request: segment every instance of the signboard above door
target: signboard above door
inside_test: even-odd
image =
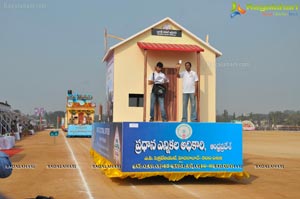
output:
[[[155,29],[153,28],[151,32],[153,34],[151,35],[161,36],[176,37],[182,37],[182,31],[180,30],[175,30],[159,29]]]

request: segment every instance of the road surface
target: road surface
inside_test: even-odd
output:
[[[16,142],[16,147],[24,149],[22,151],[14,155],[11,159],[15,167],[11,176],[4,179],[0,179],[0,199],[16,199],[33,198],[39,195],[52,196],[56,199],[121,199],[147,198],[151,199],[156,198],[166,199],[171,198],[189,198],[212,199],[218,198],[227,199],[239,198],[240,199],[278,199],[287,198],[295,199],[300,198],[300,152],[299,148],[300,140],[300,133],[290,132],[243,132],[243,141],[244,169],[252,176],[248,179],[239,180],[233,179],[201,178],[187,177],[178,182],[170,182],[166,179],[162,177],[153,177],[141,180],[133,179],[112,179],[108,178],[98,169],[93,169],[94,164],[89,154],[91,143],[91,138],[66,138],[64,133],[60,132],[59,136],[55,138],[49,136],[49,131],[43,131],[31,136],[26,136],[23,140]]]

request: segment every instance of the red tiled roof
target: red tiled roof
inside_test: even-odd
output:
[[[158,43],[138,42],[137,45],[142,49],[149,50],[153,50],[170,51],[177,51],[194,52],[202,52],[205,50],[200,47],[196,45],[188,44],[176,44]]]

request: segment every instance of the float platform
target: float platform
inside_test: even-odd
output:
[[[92,145],[91,154],[97,167],[101,169],[108,177],[115,177],[122,178],[131,177],[140,179],[153,176],[163,176],[167,178],[171,181],[177,181],[186,176],[192,175],[196,178],[203,177],[209,177],[228,178],[233,177],[238,178],[249,177],[249,174],[243,170],[242,135],[242,125],[230,123],[197,123],[161,122],[124,122],[120,123],[93,123]]]

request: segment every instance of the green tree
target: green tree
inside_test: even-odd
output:
[[[229,114],[227,110],[225,109],[223,113],[223,118],[224,122],[229,122],[230,121],[229,116]]]
[[[59,118],[63,118],[65,116],[65,112],[63,111],[56,111],[54,112],[47,112],[44,117],[45,117],[46,121],[47,119],[48,124],[56,125],[58,116]]]

